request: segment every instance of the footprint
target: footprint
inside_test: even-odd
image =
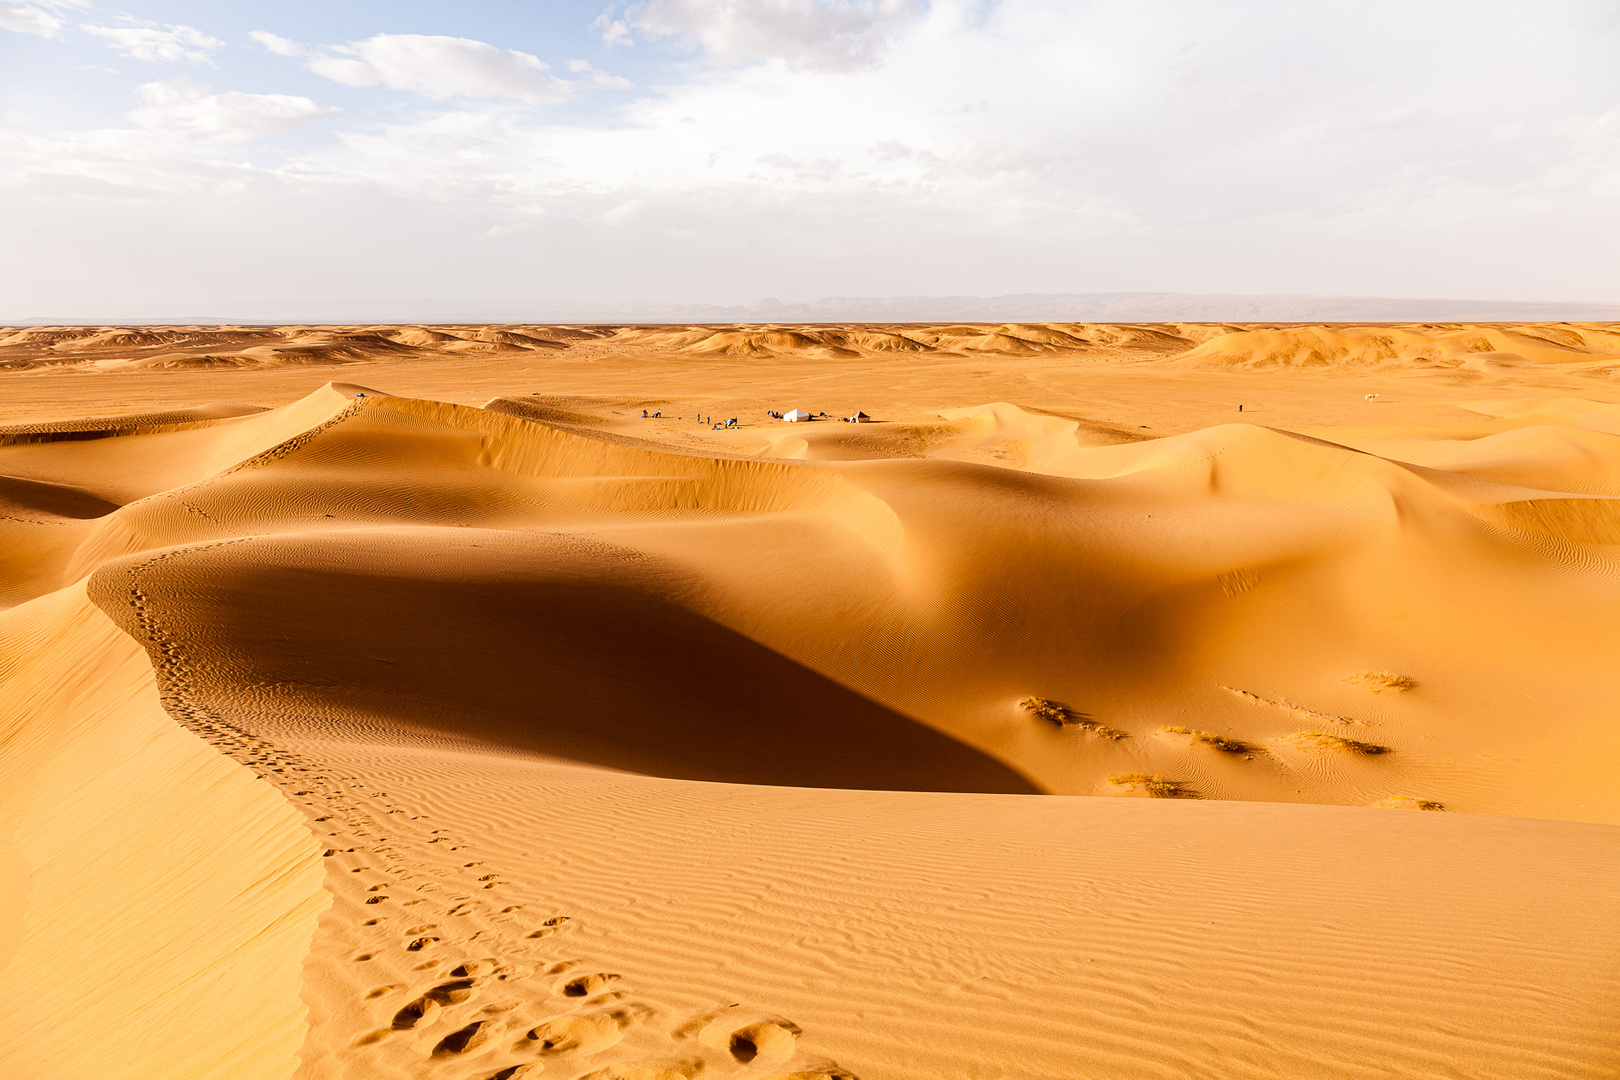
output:
[[[471,997],[478,981],[471,978],[453,980],[439,985],[428,992],[425,996],[444,1005],[458,1004]]]
[[[778,1019],[763,1019],[741,1026],[728,1022],[710,1025],[700,1036],[701,1043],[726,1050],[738,1063],[770,1065],[785,1061],[794,1054],[801,1029],[789,1021]]]
[[[587,997],[601,992],[613,981],[620,977],[615,974],[593,974],[572,978],[554,986],[553,993],[567,997]]]
[[[588,1074],[579,1080],[689,1080],[703,1069],[702,1062],[679,1062],[660,1065],[614,1065]]]
[[[467,960],[452,970],[450,974],[459,977],[483,977],[494,973],[497,969],[497,963],[491,959]]]
[[[425,995],[401,1008],[395,1015],[392,1021],[392,1029],[397,1030],[409,1030],[430,1022],[441,1009],[440,1003]]]
[[[367,999],[375,999],[398,991],[401,987],[395,984],[379,986],[374,988],[365,995]]]
[[[410,941],[406,946],[406,951],[420,951],[441,940],[435,936],[423,936]]]
[[[774,1073],[759,1078],[759,1080],[858,1080],[857,1076],[834,1063],[830,1062],[789,1073]]]
[[[628,1013],[617,1012],[562,1016],[547,1021],[528,1032],[527,1038],[536,1043],[542,1053],[555,1054],[575,1052],[586,1054],[596,1053],[619,1042],[629,1021]]]
[[[474,1021],[444,1037],[433,1049],[432,1056],[441,1057],[475,1052],[489,1043],[495,1032],[494,1026],[488,1021]]]
[[[543,921],[540,928],[526,935],[530,938],[544,938],[556,933],[571,921],[569,917],[563,916],[557,916]]]
[[[518,1080],[538,1074],[543,1067],[537,1063],[524,1063],[507,1067],[491,1074],[488,1080]]]

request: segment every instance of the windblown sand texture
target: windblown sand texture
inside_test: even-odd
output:
[[[1614,1077],[1620,1060],[1620,329],[1609,325],[1073,326],[28,328],[0,335],[0,1076],[26,1078],[657,1078]],[[767,416],[797,407],[830,418],[788,425]]]

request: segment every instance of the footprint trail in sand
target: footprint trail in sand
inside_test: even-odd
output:
[[[574,921],[513,892],[497,868],[477,856],[476,845],[441,828],[357,775],[339,775],[285,745],[247,730],[197,702],[191,688],[192,659],[154,613],[141,576],[154,566],[241,540],[176,549],[104,571],[99,588],[124,593],[135,629],[155,659],[164,708],[189,730],[278,788],[306,817],[326,852],[327,888],[334,900],[318,931],[334,939],[309,962],[306,985],[312,1021],[326,1027],[326,1054],[306,1057],[299,1078],[444,1076],[509,1080],[539,1071],[551,1058],[601,1067],[592,1077],[724,1075],[727,1066],[787,1064],[795,1055],[799,1028],[779,1018],[750,1020],[739,1004],[710,1015],[678,1016],[639,996],[614,973],[589,971],[563,947]],[[852,1074],[825,1061],[793,1071],[793,1077],[853,1080]]]

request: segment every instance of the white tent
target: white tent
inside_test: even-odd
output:
[[[813,420],[812,414],[798,409],[794,409],[784,414],[782,418],[786,421],[791,422],[801,422]]]

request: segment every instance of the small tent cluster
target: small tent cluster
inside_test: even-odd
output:
[[[801,409],[794,409],[784,413],[769,410],[769,415],[773,418],[789,422],[806,422],[821,418],[826,418],[826,413],[813,414]],[[870,422],[871,418],[865,412],[858,412],[851,416],[837,418],[842,422],[859,423]]]

